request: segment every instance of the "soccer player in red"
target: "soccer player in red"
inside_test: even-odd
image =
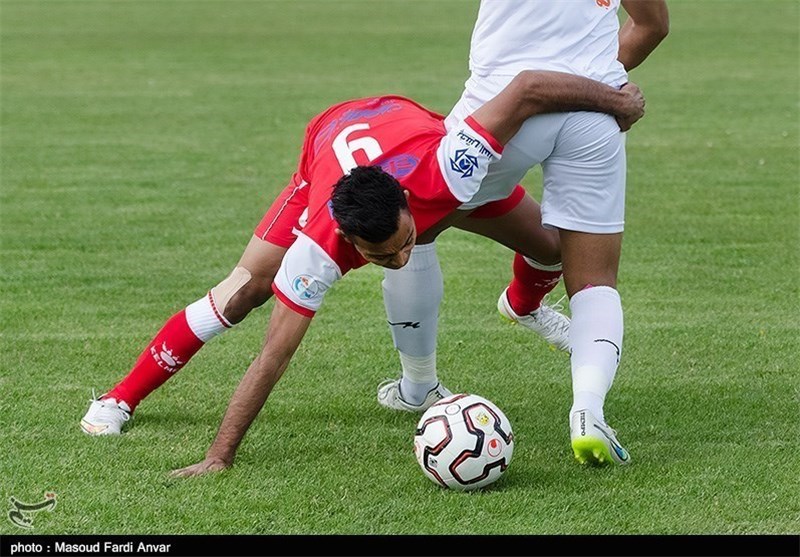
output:
[[[93,401],[81,424],[84,431],[93,435],[118,434],[140,401],[171,377],[210,339],[234,325],[275,293],[277,299],[262,351],[249,368],[234,395],[207,460],[180,473],[188,476],[230,466],[239,443],[297,349],[327,290],[347,272],[371,262],[389,268],[403,268],[415,243],[432,242],[437,234],[450,226],[471,229],[476,214],[456,211],[477,192],[489,164],[501,156],[503,147],[527,117],[544,112],[582,110],[611,112],[626,129],[643,115],[644,100],[633,83],[620,90],[580,77],[552,72],[522,72],[504,91],[448,133],[440,116],[405,98],[389,96],[342,102],[316,117],[309,123],[297,173],[263,218],[233,272],[206,295],[172,317],[141,354],[130,373],[99,400]],[[537,258],[559,249],[551,235],[538,236],[538,205],[519,188],[492,209],[487,206],[476,209],[483,222],[475,227],[520,253]]]

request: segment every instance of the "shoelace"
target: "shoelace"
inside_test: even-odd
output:
[[[537,321],[546,328],[552,328],[560,334],[565,332],[568,328],[568,322],[564,322],[563,315],[556,310],[552,306],[548,306],[543,304],[537,313]]]
[[[567,298],[566,294],[562,295],[555,303],[549,303],[549,294],[544,297],[542,302],[542,306],[546,306],[549,307],[555,311],[561,313],[566,309],[564,302]]]
[[[92,389],[92,398],[90,402],[95,403],[95,402],[99,403],[100,408],[96,413],[97,418],[103,421],[110,421],[120,416],[122,416],[123,421],[128,422],[131,416],[130,413],[121,408],[116,405],[106,404],[104,401],[97,399],[96,394],[94,389]]]

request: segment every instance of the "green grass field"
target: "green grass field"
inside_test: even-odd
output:
[[[446,291],[439,339],[440,377],[453,390],[475,392],[495,401],[510,418],[518,440],[512,465],[493,489],[468,495],[440,489],[423,476],[412,455],[415,415],[392,413],[376,405],[375,385],[400,369],[385,322],[378,267],[356,270],[332,290],[296,358],[248,434],[233,468],[219,475],[187,480],[168,479],[169,471],[202,459],[236,384],[261,344],[272,301],[227,335],[214,340],[187,367],[140,406],[129,432],[120,438],[89,438],[78,427],[94,387],[100,393],[122,377],[167,317],[201,296],[233,267],[258,220],[294,169],[307,120],[336,101],[379,93],[405,94],[445,113],[461,94],[477,1],[51,1],[2,0],[2,29],[2,361],[0,367],[0,498],[39,502],[46,490],[57,493],[58,507],[35,516],[34,534],[736,534],[800,532],[798,435],[800,268],[798,3],[793,0],[671,1],[671,35],[632,77],[648,96],[648,114],[628,135],[628,210],[619,288],[625,309],[625,350],[606,414],[634,458],[630,468],[581,468],[571,457],[567,418],[572,396],[568,358],[517,327],[505,325],[495,311],[496,298],[510,277],[511,252],[486,240],[451,230],[438,240]],[[532,171],[524,184],[538,198],[540,173]],[[25,533],[3,517],[0,533]]]

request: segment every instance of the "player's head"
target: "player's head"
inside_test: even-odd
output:
[[[340,179],[334,187],[331,202],[333,215],[339,226],[337,232],[353,245],[366,260],[380,266],[395,269],[402,267],[407,263],[416,240],[416,226],[408,208],[407,194],[395,178],[377,166],[357,166]]]

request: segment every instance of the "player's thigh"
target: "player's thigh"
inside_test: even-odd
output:
[[[265,289],[269,289],[280,266],[282,260],[288,248],[270,242],[254,235],[250,239],[236,266],[247,270],[251,276],[258,279],[262,284]]]
[[[457,227],[489,238],[521,254],[547,265],[559,263],[561,258],[559,237],[557,231],[545,228],[541,223],[540,206],[521,186],[517,186],[509,198],[483,206],[472,212],[469,217],[461,221]]]
[[[620,233],[624,227],[626,172],[625,137],[612,117],[601,113],[577,112],[571,114],[562,129],[552,154],[542,163],[543,173],[542,217],[544,226],[574,231],[605,234]]]
[[[245,268],[254,276],[271,284],[280,265],[284,254],[297,238],[297,234],[304,226],[307,218],[309,185],[295,173],[290,182],[274,201],[254,230],[253,236],[249,242],[237,265]]]

